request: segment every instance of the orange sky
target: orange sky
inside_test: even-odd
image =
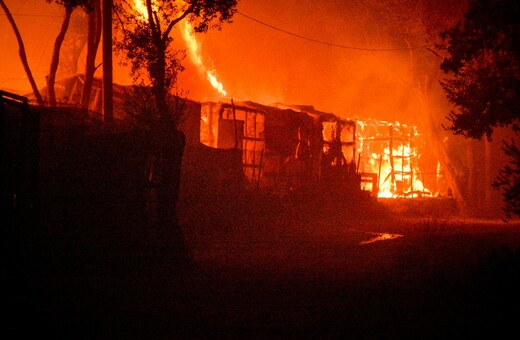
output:
[[[212,66],[228,94],[227,98],[223,98],[209,85],[204,75],[197,71],[187,58],[185,62],[186,70],[179,77],[179,87],[189,92],[189,98],[199,101],[214,100],[255,101],[264,104],[277,103],[314,105],[317,110],[331,112],[344,117],[369,117],[391,121],[396,120],[417,124],[422,110],[420,99],[412,83],[411,57],[409,51],[378,52],[338,48],[298,38],[258,23],[237,13],[232,24],[226,25],[220,30],[198,36],[204,60],[207,66]],[[404,41],[389,41],[388,30],[383,24],[373,21],[373,8],[369,5],[371,1],[310,1],[241,0],[238,6],[240,12],[287,31],[313,39],[334,44],[363,48],[383,49],[407,46]],[[44,79],[48,71],[53,43],[61,24],[63,9],[54,4],[49,5],[44,0],[6,0],[7,5],[14,14],[25,42],[30,65],[39,86],[44,86]],[[17,42],[3,12],[0,16],[0,88],[24,94],[31,91],[17,54]],[[128,83],[127,71],[115,66],[114,81],[120,83]],[[176,34],[176,47],[185,48],[182,38]],[[416,50],[415,54],[430,53]]]

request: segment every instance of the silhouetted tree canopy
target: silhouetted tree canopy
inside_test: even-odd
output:
[[[441,69],[448,76],[441,84],[450,102],[455,105],[457,111],[452,111],[447,117],[451,124],[448,128],[457,134],[478,139],[485,134],[490,138],[495,127],[510,126],[518,132],[520,125],[520,93],[520,20],[520,4],[514,0],[471,0],[463,21],[452,28],[441,33],[442,43],[438,47],[449,55],[441,63]]]
[[[447,118],[451,124],[447,128],[456,134],[478,139],[485,135],[490,138],[497,127],[513,128],[517,136],[520,131],[520,40],[520,4],[514,0],[471,0],[463,21],[452,28],[441,33],[442,44],[437,47],[448,55],[441,64],[441,68],[447,77],[441,83],[449,101],[455,105],[456,111],[451,111]],[[520,216],[520,151],[514,141],[504,143],[503,151],[511,159],[508,165],[501,170],[492,185],[497,189],[501,189],[505,203],[504,210],[508,216],[515,215]]]

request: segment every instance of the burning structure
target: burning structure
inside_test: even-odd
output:
[[[415,126],[410,126],[394,122],[381,121],[369,119],[370,120],[357,120],[359,163],[358,170],[365,174],[370,174],[371,178],[377,179],[376,187],[379,197],[408,197],[431,196],[430,190],[426,189],[423,183],[425,175],[434,175],[419,171],[419,162],[424,141]],[[370,183],[370,189],[374,191],[374,183]]]
[[[425,188],[421,179],[426,174],[419,171],[420,148],[423,143],[422,137],[414,126],[371,120],[342,119],[333,114],[319,111],[310,106],[291,106],[276,104],[268,106],[250,102],[234,103],[206,102],[201,104],[200,139],[201,143],[212,148],[241,150],[243,175],[249,185],[283,192],[315,184],[322,184],[329,188],[339,187],[350,192],[363,191],[374,197],[407,197],[432,196],[431,192]]]
[[[341,188],[346,192],[358,191],[374,198],[407,198],[433,196],[439,189],[442,169],[432,172],[421,171],[420,162],[425,142],[417,127],[403,124],[372,119],[344,119],[335,114],[316,110],[312,105],[287,105],[279,103],[264,105],[250,101],[238,102],[231,101],[227,102],[190,102],[183,116],[190,122],[182,127],[197,154],[198,164],[205,154],[215,151],[215,160],[220,159],[214,166],[223,168],[240,166],[232,171],[212,171],[222,178],[233,174],[234,178],[228,178],[226,182],[238,182],[236,177],[241,175],[245,185],[251,188],[266,190],[282,194],[305,187],[320,185],[327,188]],[[79,75],[58,82],[57,92],[61,102],[69,106],[79,102],[83,78]],[[125,86],[114,86],[115,117],[124,120]],[[96,80],[93,87],[94,95],[90,107],[92,111],[101,111],[101,82]],[[425,177],[429,177],[428,186],[436,190],[431,192],[425,185]],[[224,158],[234,159],[229,164],[223,164]],[[238,163],[234,160],[237,156],[242,160]],[[206,147],[201,151],[197,144]]]
[[[313,117],[299,111],[271,106],[267,106],[251,102],[235,103],[220,103],[206,102],[201,104],[200,138],[202,144],[213,148],[241,150],[243,173],[248,184],[260,188],[269,188],[276,191],[289,190],[307,184],[317,177],[320,150],[317,147],[317,126]]]
[[[234,182],[239,177],[252,187],[280,191],[292,190],[304,185],[342,179],[374,197],[410,198],[441,195],[454,197],[462,209],[474,214],[499,214],[502,197],[489,185],[495,176],[500,164],[505,164],[501,149],[501,137],[494,143],[488,140],[469,141],[437,131],[440,122],[429,126],[428,150],[436,154],[431,159],[439,166],[422,167],[423,152],[424,139],[415,127],[394,122],[369,119],[342,119],[335,115],[316,111],[310,106],[263,105],[251,102],[232,103],[189,102],[189,123],[182,127],[188,141],[182,167],[193,170],[183,178],[186,187],[197,185],[203,188],[209,187],[210,174],[218,173],[213,184],[221,177],[232,177]],[[191,27],[183,22],[178,33],[185,44],[193,65],[213,88],[214,95],[198,95],[197,98],[225,98],[228,93],[244,98],[265,102],[280,100],[300,101],[302,97],[319,105],[327,101],[334,107],[347,107],[384,119],[401,119],[396,113],[378,117],[382,105],[397,113],[385,98],[377,97],[375,109],[367,110],[358,101],[364,104],[367,91],[387,83],[364,82],[372,85],[368,88],[349,87],[341,91],[331,91],[321,98],[311,93],[325,93],[329,87],[314,88],[314,80],[319,79],[328,84],[339,75],[351,70],[348,66],[330,68],[334,74],[323,74],[320,67],[318,76],[312,76],[304,65],[293,63],[278,65],[280,59],[292,60],[294,49],[287,49],[287,59],[275,54],[274,62],[265,63],[267,58],[242,56],[243,63],[260,70],[253,62],[258,59],[264,69],[271,68],[278,78],[261,77],[264,81],[255,80],[253,92],[245,84],[249,81],[251,72],[241,72],[236,66],[242,61],[233,58],[232,69],[236,76],[247,75],[248,79],[235,77],[234,84],[240,84],[245,90],[233,88],[232,81],[227,92],[217,79],[211,58],[203,58],[204,44],[200,44]],[[79,102],[83,80],[81,76],[74,75],[55,84],[59,103],[74,106]],[[122,108],[124,87],[114,84],[115,119],[125,119],[125,112],[116,108]],[[101,81],[96,78],[89,110],[101,112]],[[358,81],[365,79],[365,72],[380,71],[374,63],[366,62],[366,58],[360,58],[362,63],[353,65],[360,69]],[[304,74],[312,92],[305,92],[296,74]],[[278,89],[285,81],[295,85],[282,95]],[[355,101],[334,101],[342,93],[347,93]],[[310,65],[314,67],[318,49],[312,49]],[[279,50],[282,40],[264,39],[270,42]],[[237,19],[237,35],[243,36],[244,28]],[[292,73],[285,78],[280,76],[280,68]],[[200,116],[209,113],[214,117],[201,122]],[[257,39],[243,39],[242,43],[256,44]],[[397,101],[403,114],[411,113]],[[227,48],[220,48],[225,54],[232,55]],[[211,125],[212,135],[200,136],[209,131]],[[142,5],[143,1],[135,0],[135,6]],[[202,173],[201,177],[192,176],[197,172]],[[393,98],[400,98],[392,91]]]

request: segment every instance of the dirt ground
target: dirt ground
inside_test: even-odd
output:
[[[307,338],[387,338],[496,337],[516,327],[514,310],[518,310],[520,274],[520,221],[472,220],[454,216],[411,216],[389,212],[385,207],[361,206],[355,211],[337,210],[317,212],[316,208],[298,209],[293,205],[230,202],[226,205],[190,202],[191,210],[182,210],[181,219],[189,257],[180,257],[164,237],[143,246],[137,246],[60,249],[45,246],[27,258],[17,257],[23,263],[6,272],[12,284],[5,294],[9,310],[8,329],[20,338],[30,338],[104,339]]]

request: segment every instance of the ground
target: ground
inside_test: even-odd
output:
[[[517,309],[519,300],[520,223],[513,221],[472,220],[459,217],[411,216],[391,213],[380,207],[363,206],[361,210],[317,213],[315,209],[298,209],[294,202],[262,204],[257,200],[252,202],[235,202],[228,205],[194,202],[190,211],[184,210],[181,219],[188,250],[188,259],[179,256],[166,239],[147,239],[152,243],[111,248],[106,246],[69,249],[44,248],[25,259],[19,254],[15,257],[27,267],[16,267],[10,275],[13,286],[6,296],[12,310],[8,328],[22,338],[29,335],[35,337],[106,339],[239,338],[437,338],[448,336],[489,337],[514,328],[512,309]],[[382,233],[392,234],[395,238],[368,243]]]

